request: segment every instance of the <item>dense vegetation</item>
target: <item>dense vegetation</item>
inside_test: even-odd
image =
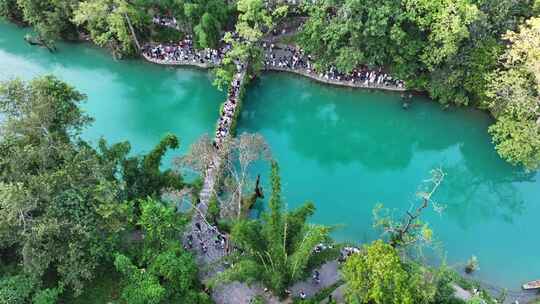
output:
[[[269,209],[260,220],[241,220],[234,225],[231,234],[232,241],[242,250],[243,254],[237,257],[234,266],[221,274],[222,280],[242,280],[250,282],[262,282],[277,294],[281,294],[293,283],[305,277],[305,274],[314,258],[313,248],[318,244],[329,241],[329,228],[323,226],[308,224],[307,220],[314,212],[315,208],[312,203],[308,203],[294,211],[285,211],[281,197],[281,189],[278,165],[273,163],[271,172],[272,192],[269,202]]]
[[[209,295],[200,291],[201,287],[197,277],[198,270],[192,255],[183,249],[178,239],[187,220],[172,207],[163,205],[160,201],[149,199],[141,202],[141,214],[137,223],[141,228],[140,233],[144,236],[142,243],[127,252],[116,252],[114,258],[114,266],[122,275],[122,286],[121,299],[126,303],[144,304],[149,303],[178,303],[199,304],[210,303]]]
[[[101,139],[97,150],[80,138],[80,132],[93,120],[78,108],[85,97],[71,86],[51,76],[43,76],[28,82],[13,80],[0,84],[0,111],[5,117],[1,128],[0,159],[0,303],[52,303],[76,301],[80,299],[111,301],[118,303],[211,303],[198,278],[198,267],[191,253],[183,249],[179,240],[189,219],[188,214],[178,213],[173,205],[160,200],[163,189],[182,190],[187,186],[177,174],[171,171],[159,171],[161,158],[168,148],[177,148],[179,144],[177,137],[168,134],[147,156],[129,156],[129,144],[125,142],[109,146]],[[329,251],[316,252],[312,249],[319,243],[332,244],[329,227],[310,224],[306,221],[316,210],[311,202],[293,211],[285,210],[282,198],[278,165],[273,161],[271,167],[272,190],[268,210],[259,220],[238,217],[236,211],[229,217],[230,237],[237,250],[228,258],[234,265],[220,274],[214,282],[221,283],[231,280],[260,282],[280,296],[295,282],[306,279],[314,268],[339,255],[340,245]],[[419,236],[424,226],[418,219],[420,213],[430,202],[430,198],[444,177],[436,170],[411,229],[405,229],[396,222],[380,217],[378,221],[389,233],[396,233],[388,243],[377,241],[349,258],[343,268],[344,278],[350,287],[347,295],[352,303],[387,303],[388,298],[405,303],[454,303],[451,272],[428,268],[407,260],[402,254]],[[264,153],[266,148],[259,135],[241,135],[244,143],[239,149],[250,155]],[[192,153],[204,158],[202,144],[195,144]],[[93,294],[102,281],[110,283]],[[189,163],[199,162],[191,154]],[[223,217],[218,211],[213,217]],[[411,222],[406,216],[402,222]]]
[[[417,265],[413,263],[404,263],[400,257],[396,249],[389,245],[379,240],[369,245],[364,246],[364,251],[360,254],[354,255],[348,259],[343,268],[343,274],[347,283],[347,298],[349,303],[375,303],[379,304],[388,303],[401,303],[405,304],[422,303],[434,303],[436,298],[438,281],[440,279],[437,275],[429,274],[429,270]]]
[[[304,4],[300,10],[259,0],[240,0],[232,4],[223,0],[134,0],[0,0],[0,15],[34,27],[37,41],[53,49],[57,39],[75,40],[87,35],[98,45],[110,48],[116,56],[136,55],[138,41],[163,41],[192,34],[197,48],[218,47],[221,37],[232,47],[215,73],[218,87],[230,84],[238,62],[250,62],[250,74],[261,71],[262,51],[258,43],[280,20],[306,16],[306,21],[296,36],[296,42],[315,59],[320,71],[333,67],[348,73],[359,66],[382,67],[406,82],[409,88],[425,91],[444,105],[472,105],[489,111],[496,120],[489,130],[500,156],[511,162],[534,170],[540,167],[540,2],[504,0],[320,0]],[[148,155],[131,155],[129,142],[108,145],[103,139],[95,148],[80,137],[81,131],[93,120],[78,108],[85,96],[69,85],[51,76],[44,76],[28,82],[14,80],[0,84],[0,111],[4,116],[0,131],[0,303],[49,303],[82,297],[102,278],[118,278],[119,293],[107,295],[107,299],[125,303],[209,303],[210,299],[197,279],[198,269],[193,256],[181,247],[179,240],[190,217],[160,199],[164,190],[187,190],[189,186],[176,171],[159,169],[166,150],[179,148],[180,142],[175,135],[166,135]],[[272,191],[267,212],[259,219],[247,219],[246,215],[259,194],[251,195],[248,168],[268,150],[261,136],[244,135],[231,142],[229,163],[223,166],[228,175],[219,190],[227,193],[214,193],[210,206],[211,221],[226,229],[238,250],[229,257],[234,265],[219,275],[216,281],[238,280],[261,283],[279,296],[295,282],[303,279],[325,259],[314,253],[313,248],[320,243],[332,243],[328,227],[308,224],[308,219],[316,210],[310,202],[294,211],[285,210],[282,199],[278,165],[272,161]],[[431,205],[431,196],[444,178],[442,171],[435,171],[427,190],[421,194],[421,204],[401,219],[392,219],[382,206],[375,209],[375,226],[383,231],[381,239],[365,246],[349,258],[342,268],[347,283],[346,298],[351,303],[457,303],[451,285],[455,278],[447,269],[431,269],[410,260],[406,255],[413,245],[423,246],[430,241],[433,232],[420,218],[423,210]],[[216,152],[209,138],[205,138],[182,160],[203,175]],[[151,22],[155,14],[176,17],[180,31],[159,28]]]
[[[98,45],[110,48],[117,57],[136,54],[135,36],[152,40],[166,39],[173,37],[177,39],[183,35],[190,34],[194,35],[196,45],[201,48],[216,47],[221,37],[222,29],[231,21],[233,7],[224,0],[199,0],[191,1],[169,0],[138,0],[134,1],[116,0],[90,0],[86,1],[74,0],[58,1],[44,0],[0,0],[0,15],[21,23],[26,23],[33,26],[37,34],[37,40],[53,49],[55,42],[60,39],[79,40],[80,33],[89,35],[90,39]],[[167,16],[176,18],[182,35],[174,33],[164,36],[157,32],[151,20],[155,14]]]
[[[305,5],[309,17],[298,37],[299,44],[316,58],[319,68],[334,66],[347,73],[359,65],[387,68],[396,76],[406,81],[407,87],[428,92],[433,98],[446,105],[473,105],[490,111],[497,120],[490,130],[499,154],[508,161],[534,169],[540,165],[540,125],[538,84],[540,79],[538,72],[540,35],[536,16],[539,5],[538,1],[488,0],[440,0],[432,1],[410,0],[359,1],[355,0],[321,0],[315,5]]]
[[[113,261],[123,278],[122,297],[131,304],[132,292],[146,293],[158,303],[163,299],[191,298],[197,297],[196,269],[192,257],[173,241],[181,231],[184,221],[172,208],[158,201],[161,188],[182,188],[181,178],[169,171],[159,172],[160,159],[169,147],[176,148],[179,141],[173,136],[168,136],[148,155],[138,157],[128,156],[129,143],[121,143],[108,147],[102,140],[99,151],[80,138],[80,133],[92,120],[77,107],[85,97],[72,87],[51,76],[44,76],[26,83],[17,79],[0,85],[0,112],[5,115],[2,127],[0,148],[0,303],[26,303],[32,298],[54,298],[61,294],[78,296],[103,271],[109,272]],[[134,273],[134,267],[150,267],[143,277]],[[185,277],[183,286],[178,286],[175,277]],[[141,234],[146,236],[142,244],[135,236]],[[175,281],[175,288],[169,288],[170,281]],[[150,295],[158,289],[165,291]]]

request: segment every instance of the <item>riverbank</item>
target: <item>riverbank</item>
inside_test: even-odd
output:
[[[208,69],[216,67],[217,65],[210,63],[201,63],[194,60],[162,60],[154,58],[151,57],[143,53],[142,56],[145,60],[151,63],[160,65],[182,67],[182,66],[189,67],[193,67],[201,69]]]
[[[305,70],[282,68],[274,66],[269,66],[264,69],[268,71],[290,73],[302,76],[318,82],[323,83],[328,85],[341,86],[353,88],[366,89],[381,90],[399,92],[403,92],[408,91],[404,88],[392,87],[382,85],[372,84],[366,84],[359,82],[332,79],[328,79],[313,72],[309,72]]]
[[[371,69],[364,65],[356,67],[345,73],[341,72],[334,66],[326,67],[324,71],[316,70],[314,59],[301,48],[293,45],[280,43],[276,44],[267,40],[261,40],[259,46],[265,55],[260,58],[264,70],[269,70],[294,73],[322,83],[355,88],[395,91],[401,92],[406,91],[404,81],[395,78],[383,68]],[[182,66],[191,65],[201,68],[208,68],[219,66],[232,47],[231,43],[223,42],[219,48],[196,49],[192,36],[187,36],[178,42],[162,43],[157,44],[150,42],[145,44],[140,51],[143,57],[152,63],[175,66]],[[168,27],[172,25],[177,26],[177,21],[173,18],[155,17],[154,23]]]
[[[265,70],[269,71],[286,73],[290,73],[302,76],[324,84],[363,89],[369,89],[402,92],[408,91],[404,88],[392,87],[382,85],[372,84],[366,85],[362,83],[349,81],[327,79],[318,75],[315,73],[302,70],[274,67],[265,67]],[[191,60],[161,60],[150,57],[142,53],[142,57],[147,61],[151,63],[165,66],[188,67],[195,67],[201,69],[210,69],[215,67],[218,65],[207,63],[201,63]]]

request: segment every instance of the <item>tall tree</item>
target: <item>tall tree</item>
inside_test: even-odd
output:
[[[395,61],[408,68],[417,69],[414,65],[415,57],[422,46],[419,33],[415,28],[406,29],[407,17],[400,1],[386,0],[373,2],[365,0],[356,1],[350,0],[331,1],[321,0],[315,5],[306,5],[309,17],[302,29],[299,37],[299,41],[302,47],[316,58],[318,69],[325,69],[334,64],[340,71],[349,72],[360,64],[366,64],[372,66],[381,66]]]
[[[110,177],[111,168],[96,151],[79,138],[80,131],[92,120],[77,107],[85,97],[70,86],[51,76],[45,76],[26,83],[17,79],[0,85],[0,110],[5,116],[0,144],[0,250],[11,250],[27,275],[38,281],[46,274],[57,275],[60,283],[80,294],[86,281],[92,279],[101,260],[108,255],[115,242],[114,234],[122,231],[122,226],[112,226],[111,221],[119,211],[116,203],[121,191],[116,181]]]
[[[442,210],[443,206],[439,206],[432,198],[444,180],[445,174],[441,169],[436,169],[431,171],[431,178],[426,181],[421,190],[417,192],[417,196],[421,202],[418,206],[412,206],[401,219],[394,219],[390,210],[383,208],[383,204],[378,204],[374,209],[374,228],[382,228],[383,235],[387,236],[392,247],[401,247],[405,248],[412,245],[432,242],[432,232],[426,223],[421,220],[422,212],[429,207]]]
[[[315,56],[317,63],[316,68],[325,69],[334,64],[341,72],[348,72],[360,65],[379,66],[389,65],[397,76],[408,81],[408,87],[424,87],[427,83],[426,72],[430,71],[457,52],[460,42],[469,35],[468,26],[476,17],[478,9],[467,0],[458,1],[446,0],[429,1],[419,0],[387,0],[374,2],[365,0],[345,0],[333,1],[319,0],[316,5],[305,5],[310,16],[300,34],[300,43],[307,52]]]
[[[278,164],[273,163],[271,175],[272,185],[272,192],[269,202],[269,209],[260,220],[241,220],[232,228],[231,239],[244,252],[235,264],[221,275],[221,279],[228,280],[259,280],[280,295],[289,285],[304,276],[310,262],[315,255],[313,248],[319,243],[328,241],[329,228],[323,226],[308,224],[307,219],[316,211],[314,206],[311,202],[293,211],[285,212],[281,196],[281,189]]]
[[[420,58],[428,70],[432,71],[435,67],[457,53],[461,41],[469,36],[469,26],[478,16],[478,8],[467,0],[406,0],[404,3],[406,7],[408,19],[416,25],[427,37]]]
[[[122,180],[126,183],[127,200],[133,200],[138,198],[157,197],[161,194],[160,191],[165,189],[178,190],[183,187],[182,179],[180,175],[169,169],[161,172],[162,158],[169,149],[177,149],[179,146],[179,140],[174,134],[166,134],[155,148],[146,155],[129,157],[122,160],[121,167]],[[107,149],[102,142],[101,146],[103,150]]]
[[[137,44],[134,30],[143,27],[146,23],[143,13],[127,1],[123,0],[96,0],[94,1],[85,1],[80,3],[74,13],[73,21],[79,26],[83,26],[90,34],[91,39],[98,45],[104,47],[109,47],[117,57],[121,57],[125,55],[133,55],[137,50]]]
[[[413,269],[411,265],[403,263],[396,249],[380,240],[378,240],[368,245],[365,245],[361,252],[348,257],[342,270],[343,275],[346,282],[346,296],[348,303],[372,303],[376,304],[397,303],[409,304],[418,303],[431,303],[436,293],[434,278],[423,268],[419,268]]]
[[[530,169],[537,169],[540,165],[540,22],[540,18],[531,18],[521,25],[518,32],[509,32],[504,36],[511,45],[501,57],[504,66],[490,75],[483,105],[490,110],[497,119],[496,123],[489,129],[498,152],[502,157],[514,164],[521,164]]]
[[[193,1],[186,1],[183,5],[183,12],[175,15],[178,20],[185,20],[185,24],[188,28],[188,33],[192,30],[195,39],[196,47],[201,48],[208,48],[206,47],[217,48],[222,32],[233,12],[233,6],[226,1],[220,0],[197,0]]]
[[[216,78],[214,83],[220,90],[230,84],[234,75],[237,71],[236,64],[238,63],[247,64],[249,74],[255,75],[259,74],[263,67],[263,52],[259,43],[265,33],[271,29],[274,25],[274,17],[278,18],[283,16],[287,10],[287,5],[269,8],[267,3],[261,0],[240,0],[236,4],[239,13],[237,22],[235,26],[236,36],[229,32],[225,33],[223,40],[227,43],[231,45],[231,49],[226,53],[219,66],[215,71]]]
[[[198,47],[203,49],[208,48],[217,48],[221,33],[221,26],[218,20],[210,13],[207,12],[202,15],[200,23],[194,27],[194,32],[196,39],[196,44]]]
[[[269,161],[271,157],[269,146],[260,134],[252,134],[244,133],[237,137],[226,139],[219,150],[214,148],[213,144],[208,136],[204,136],[191,146],[189,153],[180,158],[175,161],[176,165],[180,171],[189,170],[203,176],[209,166],[213,165],[215,159],[221,159],[221,169],[224,176],[222,183],[212,190],[212,195],[217,199],[222,217],[235,218],[239,218],[250,210],[248,204],[250,193],[254,187],[255,178],[251,174],[257,161]]]
[[[458,52],[436,68],[430,75],[428,90],[431,96],[443,104],[478,105],[480,100],[484,99],[488,83],[489,74],[499,67],[499,58],[504,51],[505,44],[500,40],[500,36],[509,30],[515,30],[521,19],[529,14],[530,7],[527,1],[499,0],[479,0],[474,2],[479,8],[478,16],[469,26],[469,37],[462,42]]]

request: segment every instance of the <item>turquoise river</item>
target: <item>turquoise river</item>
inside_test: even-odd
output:
[[[487,133],[491,118],[482,113],[468,109],[442,109],[438,104],[417,97],[408,111],[401,109],[399,95],[394,94],[330,87],[290,75],[269,73],[250,84],[239,124],[240,132],[258,132],[264,135],[281,167],[284,196],[291,209],[309,199],[318,206],[313,222],[332,225],[339,224],[334,235],[340,241],[367,242],[379,235],[372,229],[372,209],[379,201],[403,214],[414,202],[416,191],[431,169],[440,167],[448,174],[434,200],[445,209],[440,213],[430,209],[425,214],[441,251],[450,266],[461,267],[470,256],[477,255],[481,269],[473,276],[489,283],[515,290],[525,281],[540,279],[540,243],[536,234],[540,221],[540,175],[510,166],[498,157]],[[110,142],[130,140],[134,152],[148,151],[168,131],[180,136],[182,148],[172,154],[182,153],[200,135],[213,131],[218,114],[218,108],[225,96],[211,85],[211,75],[203,70],[166,68],[139,61],[114,61],[106,51],[84,44],[60,45],[58,53],[52,54],[43,49],[27,45],[22,39],[26,31],[0,22],[0,80],[18,77],[26,79],[46,73],[55,74],[89,96],[84,108],[96,121],[84,134],[85,138],[94,142],[102,136]],[[267,184],[267,173],[263,172],[264,179]],[[164,165],[170,164],[171,154]]]

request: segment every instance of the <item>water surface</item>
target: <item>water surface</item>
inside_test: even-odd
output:
[[[218,113],[219,104],[224,100],[225,94],[213,88],[209,73],[196,70],[167,68],[139,61],[118,61],[113,59],[108,52],[85,43],[77,44],[59,44],[59,52],[52,54],[45,49],[29,45],[22,39],[26,31],[9,24],[0,23],[0,79],[18,77],[26,79],[45,74],[52,74],[69,83],[81,92],[87,95],[87,101],[82,107],[96,120],[84,134],[85,138],[95,143],[102,135],[109,143],[127,140],[132,144],[132,151],[136,153],[148,151],[154,147],[164,135],[170,132],[180,137],[182,152],[197,138],[203,134],[213,132]],[[172,154],[168,153],[167,162]]]
[[[432,168],[441,167],[448,175],[434,200],[447,208],[440,214],[429,209],[425,215],[448,256],[450,265],[459,265],[475,254],[480,260],[480,271],[475,275],[483,280],[517,290],[522,282],[540,278],[540,243],[535,233],[540,212],[540,184],[537,173],[527,173],[502,161],[495,152],[486,131],[491,119],[483,113],[460,109],[441,110],[439,105],[417,97],[409,111],[401,110],[399,95],[329,87],[287,75],[267,74],[249,87],[240,124],[240,131],[259,132],[265,135],[281,167],[284,196],[289,206],[294,207],[307,200],[314,201],[318,209],[313,221],[329,225],[343,224],[334,234],[340,240],[367,242],[379,236],[372,228],[372,207],[379,202],[402,213],[414,203],[415,192]],[[224,94],[213,89],[209,73],[195,70],[165,68],[138,61],[115,61],[104,51],[85,44],[69,45],[60,43],[60,52],[51,55],[47,50],[27,45],[23,40],[24,31],[11,25],[0,23],[0,80],[18,76],[26,79],[46,73],[51,73],[70,83],[89,97],[83,107],[96,121],[83,137],[94,142],[103,135],[110,143],[129,139],[135,152],[148,151],[169,131],[181,137],[182,151],[201,134],[212,132]]]
[[[447,176],[433,200],[445,208],[442,214],[431,209],[424,213],[449,264],[458,267],[474,254],[480,259],[480,270],[475,276],[488,282],[518,290],[522,282],[540,277],[540,243],[535,233],[540,215],[540,183],[537,173],[527,173],[502,161],[495,151],[487,132],[491,120],[485,113],[468,109],[451,109],[444,111],[438,105],[423,98],[415,98],[410,110],[402,110],[399,95],[324,86],[305,79],[281,74],[268,74],[251,86],[245,101],[240,125],[241,131],[261,132],[268,141],[281,168],[284,195],[289,207],[295,207],[307,200],[314,201],[318,209],[313,221],[330,225],[343,224],[334,234],[337,239],[347,241],[370,241],[380,235],[372,229],[372,209],[378,202],[397,210],[396,215],[402,214],[416,202],[415,194],[432,169],[441,167]]]

